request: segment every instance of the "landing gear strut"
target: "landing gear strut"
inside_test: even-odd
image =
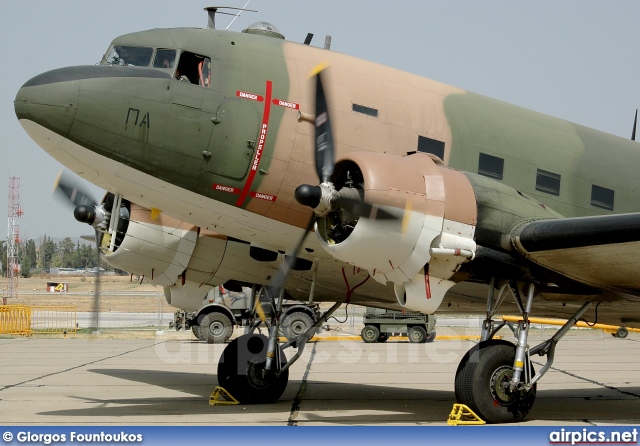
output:
[[[223,352],[218,365],[218,383],[242,404],[261,404],[272,403],[278,400],[284,392],[288,383],[289,367],[302,355],[305,345],[321,325],[340,307],[341,303],[337,303],[321,315],[316,322],[298,337],[281,345],[278,336],[283,296],[282,291],[279,296],[273,299],[274,309],[269,326],[269,337],[260,334],[252,333],[245,334],[230,342]],[[288,347],[297,347],[297,353],[288,361],[283,350]]]
[[[523,420],[533,406],[536,395],[537,382],[546,373],[553,363],[556,344],[575,323],[590,306],[590,302],[585,303],[558,331],[552,338],[529,350],[528,337],[530,325],[528,318],[536,292],[534,284],[528,284],[526,302],[524,306],[517,285],[513,283],[502,284],[498,297],[494,302],[495,280],[492,280],[487,301],[487,315],[482,327],[481,342],[470,350],[462,359],[456,372],[455,381],[455,393],[457,402],[468,406],[485,421],[492,423],[517,422]],[[506,291],[512,295],[521,312],[522,318],[517,325],[502,323],[496,324],[493,317],[499,305],[504,301]],[[516,343],[492,338],[504,325],[508,325],[515,335]],[[547,357],[547,362],[536,375],[530,360],[532,353]]]

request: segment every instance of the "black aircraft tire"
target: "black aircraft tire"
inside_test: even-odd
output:
[[[271,370],[264,378],[262,374],[266,361],[266,356],[268,345],[268,339],[265,335],[253,334],[247,334],[239,337],[230,342],[223,352],[218,365],[217,373],[219,385],[225,389],[242,404],[268,404],[277,401],[283,394],[287,386],[289,374],[288,369],[278,376],[274,374],[275,362]],[[280,365],[286,364],[286,358],[281,348],[279,348]]]
[[[374,343],[378,341],[380,334],[379,330],[376,326],[372,325],[366,325],[361,332],[361,337],[365,343]]]
[[[233,331],[233,326],[229,318],[224,314],[217,312],[213,312],[204,316],[200,324],[200,330],[201,334],[209,344],[214,344],[225,343],[230,337]]]
[[[489,423],[499,423],[518,422],[524,419],[534,404],[536,393],[536,384],[526,393],[507,394],[501,385],[509,381],[513,373],[513,365],[515,354],[515,346],[508,343],[489,341],[480,344],[476,350],[472,349],[466,364],[463,368],[463,377],[456,376],[456,381],[462,378],[462,388],[457,392],[465,402],[480,418]]]
[[[427,333],[425,328],[421,326],[411,326],[408,331],[408,336],[409,342],[414,343],[426,343]]]
[[[489,345],[501,344],[513,347],[515,347],[514,344],[503,340],[488,340],[480,343],[471,348],[462,358],[457,368],[454,382],[455,396],[457,403],[464,404],[471,407],[472,394],[471,396],[471,386],[468,386],[468,390],[464,385],[468,371],[474,367],[479,358],[479,349]],[[470,358],[473,358],[470,365]]]
[[[287,340],[291,341],[297,338],[313,325],[314,321],[309,315],[299,311],[295,311],[286,315],[282,321],[282,331]]]

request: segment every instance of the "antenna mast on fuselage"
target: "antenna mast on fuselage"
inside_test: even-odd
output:
[[[222,14],[234,16],[238,16],[242,11],[259,12],[255,10],[245,9],[249,2],[242,8],[231,7],[223,6],[217,6],[207,7],[203,9],[208,12],[208,23],[207,27],[210,29],[215,29],[215,16],[217,13]],[[237,14],[219,11],[219,10],[226,9],[237,10],[238,12]]]

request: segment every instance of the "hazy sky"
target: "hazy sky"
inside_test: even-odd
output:
[[[370,0],[252,0],[248,7],[260,13],[243,13],[230,30],[239,31],[255,21],[269,21],[276,25],[288,40],[302,42],[309,31],[316,35],[312,44],[322,46],[325,33],[333,36],[332,50],[375,61],[621,136],[630,137],[635,109],[640,107],[640,2],[636,0],[597,1],[573,0],[500,1],[494,0],[386,1]],[[45,233],[54,237],[75,236],[92,233],[89,227],[75,222],[71,210],[52,198],[52,185],[62,166],[36,145],[21,128],[14,114],[13,101],[20,86],[36,74],[59,67],[97,63],[113,38],[125,33],[159,27],[206,27],[207,20],[203,7],[215,4],[242,7],[246,0],[205,1],[129,0],[91,1],[87,0],[22,0],[18,2],[0,1],[0,34],[3,44],[0,95],[0,239],[6,238],[7,202],[9,175],[21,178],[21,203],[25,213],[20,222],[22,238],[36,238]],[[218,16],[218,28],[225,28],[232,17]],[[103,193],[95,187],[97,199]]]

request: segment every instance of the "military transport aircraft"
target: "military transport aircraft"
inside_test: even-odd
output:
[[[452,86],[322,48],[287,41],[274,25],[260,21],[239,33],[214,29],[216,7],[209,9],[209,28],[154,29],[116,37],[98,65],[66,67],[46,72],[27,81],[16,95],[15,112],[24,129],[42,148],[77,175],[109,191],[101,203],[92,203],[78,188],[62,181],[60,186],[76,206],[75,217],[97,228],[105,261],[163,286],[170,305],[193,310],[208,290],[223,283],[230,290],[248,286],[280,303],[283,297],[336,302],[320,321],[295,341],[279,345],[276,318],[268,335],[244,334],[226,346],[218,368],[219,383],[245,404],[277,401],[287,385],[289,366],[297,359],[314,329],[344,302],[424,312],[486,313],[479,343],[464,356],[455,375],[455,396],[489,422],[522,421],[534,403],[537,383],[552,365],[556,345],[577,319],[640,327],[640,201],[637,171],[640,149],[637,143],[485,97]],[[530,348],[528,315],[565,316],[570,320],[549,340]],[[493,320],[498,308],[515,309],[523,316],[514,331],[515,343],[494,339],[502,324]],[[210,330],[225,330],[230,322],[227,314],[211,313],[200,323]],[[531,364],[531,355],[546,356],[546,363],[536,373]],[[283,350],[292,346],[299,350],[289,361]]]

